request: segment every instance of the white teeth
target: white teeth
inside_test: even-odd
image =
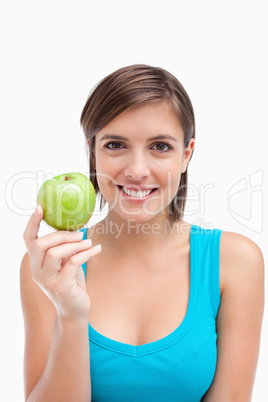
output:
[[[149,190],[145,190],[145,191],[140,190],[136,191],[132,189],[131,190],[126,187],[122,187],[122,190],[128,195],[132,197],[140,198],[143,197],[148,196],[153,190],[154,189]]]

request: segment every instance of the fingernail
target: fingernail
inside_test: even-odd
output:
[[[83,240],[83,243],[90,244],[88,245],[92,244],[92,240],[90,239],[87,239]]]
[[[81,238],[83,237],[83,232],[79,231],[73,231],[72,233],[77,236]]]
[[[42,212],[42,207],[39,205],[38,205],[35,207],[34,214],[41,214]]]
[[[102,249],[102,248],[101,244],[99,244],[95,246],[91,249],[95,249],[97,251]]]

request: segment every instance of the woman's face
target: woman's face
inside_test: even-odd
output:
[[[125,111],[115,118],[96,134],[95,143],[95,149],[93,154],[99,188],[104,198],[109,205],[110,214],[116,212],[122,219],[130,219],[137,222],[145,222],[160,216],[168,217],[168,206],[176,194],[180,181],[181,173],[185,171],[194,146],[194,140],[192,139],[187,149],[184,148],[184,133],[177,116],[170,105],[166,102],[143,105]]]

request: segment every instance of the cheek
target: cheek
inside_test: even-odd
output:
[[[99,188],[104,197],[106,198],[106,194],[109,194],[114,188],[114,181],[112,175],[107,172],[103,171],[97,173],[97,180]]]
[[[95,159],[96,163],[96,171],[100,174],[104,174],[108,176],[115,176],[119,168],[120,164],[117,157],[112,157],[107,155],[105,151],[98,149],[96,149]]]
[[[111,162],[107,163],[107,159],[103,158],[102,158],[97,159],[96,157],[96,173],[98,185],[101,193],[106,201],[110,204],[114,202],[115,192],[115,186],[116,182],[115,178],[117,177],[117,171],[115,167]]]
[[[174,198],[178,190],[180,182],[181,175],[176,172],[170,172],[165,193],[166,193],[166,202],[169,204]]]
[[[103,157],[102,153],[97,150],[96,151],[96,156],[95,154],[96,160],[96,172],[98,183],[100,182],[100,184],[108,181],[112,179],[113,173],[114,173],[113,164],[109,162],[108,158]]]
[[[180,162],[176,161],[172,163],[170,163],[164,168],[160,166],[159,167],[157,171],[158,172],[158,176],[162,183],[163,187],[167,187],[171,190],[173,189],[177,189],[179,185],[181,176],[181,166]]]

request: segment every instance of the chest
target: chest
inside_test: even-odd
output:
[[[173,332],[182,322],[186,314],[188,305],[190,284],[190,256],[189,249],[185,248],[182,252],[161,258],[151,259],[149,264],[142,261],[142,259],[122,262],[116,260],[112,261],[100,257],[87,265],[87,289],[91,302],[89,321],[92,327],[101,334],[111,339],[131,345],[141,345],[161,339]]]

